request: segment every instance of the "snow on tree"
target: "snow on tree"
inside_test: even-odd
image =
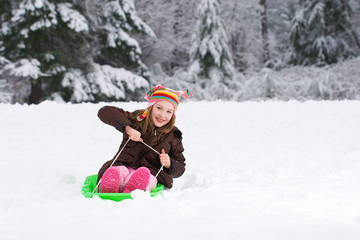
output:
[[[138,12],[142,19],[153,29],[156,34],[157,38],[156,40],[148,38],[137,38],[144,52],[142,56],[143,61],[149,66],[158,63],[160,63],[165,72],[172,75],[176,70],[188,68],[189,54],[189,48],[194,24],[196,20],[194,14],[197,5],[198,5],[197,1],[189,0],[176,1],[160,0],[143,0],[141,1],[135,1]]]
[[[358,44],[358,39],[350,21],[351,9],[347,0],[302,0],[298,3],[300,4],[292,23],[290,34],[291,49],[288,56],[289,62],[298,65],[321,65],[334,63],[343,58],[347,58],[359,54],[360,47]]]
[[[196,25],[195,31],[192,38],[192,44],[190,52],[190,61],[189,72],[201,79],[199,84],[205,89],[206,89],[213,93],[215,98],[229,98],[230,96],[229,88],[234,87],[234,74],[235,70],[233,64],[232,56],[228,44],[228,39],[224,24],[222,20],[219,16],[219,5],[217,0],[202,0],[198,7],[197,12],[199,18]]]
[[[96,62],[103,64],[108,64],[114,67],[121,66],[129,70],[133,71],[146,78],[148,77],[147,67],[142,62],[140,57],[142,53],[141,49],[137,41],[129,34],[140,33],[155,38],[156,37],[152,29],[139,18],[136,12],[134,4],[132,0],[118,0],[114,1],[102,0],[92,1],[92,5],[87,4],[86,8],[87,14],[90,18],[92,31],[97,37],[99,51],[94,56]]]
[[[66,91],[69,91],[71,96],[68,100],[72,102],[80,102],[84,101],[97,102],[104,99],[111,100],[118,100],[120,99],[128,101],[143,98],[143,91],[149,87],[147,80],[128,71],[122,68],[114,68],[108,65],[104,65],[94,64],[94,71],[85,75],[78,69],[70,69],[65,75],[62,84]],[[135,91],[139,89],[143,89],[141,96]]]
[[[191,9],[192,2],[188,1],[175,1],[172,10],[174,16],[174,20],[172,23],[172,33],[173,38],[172,39],[173,46],[171,53],[171,67],[176,70],[180,68],[185,69],[188,65],[189,57],[189,53],[188,49],[190,38],[192,30],[192,24],[190,24],[190,20],[194,18],[183,18],[190,13],[185,13],[186,9]]]
[[[46,97],[47,92],[51,91],[59,85],[59,80],[70,61],[63,56],[67,49],[73,55],[77,53],[77,47],[72,47],[71,41],[79,39],[74,37],[73,32],[80,32],[88,30],[86,19],[69,4],[65,3],[56,4],[53,2],[45,0],[24,0],[20,1],[13,1],[11,6],[12,10],[11,14],[2,21],[0,34],[3,40],[1,55],[8,59],[10,63],[4,67],[5,70],[13,67],[10,73],[12,84],[13,86],[21,78],[22,84],[31,86],[30,96],[23,96],[21,101],[26,101],[30,103],[35,103]],[[27,74],[31,72],[40,74]],[[64,37],[68,42],[63,41]]]
[[[272,61],[272,69],[278,70],[287,66],[284,53],[286,53],[290,47],[289,42],[289,34],[292,20],[295,14],[297,4],[292,1],[296,0],[289,0],[287,1],[282,1],[276,2],[268,1],[267,12],[268,16],[267,20],[268,20],[269,39],[270,57]]]
[[[360,41],[359,37],[356,33],[355,28],[352,23],[352,19],[354,15],[354,11],[350,5],[351,0],[338,0],[336,1],[326,1],[326,5],[329,10],[326,14],[329,23],[331,23],[329,27],[328,31],[335,35],[336,34],[340,34],[341,36],[340,46],[345,57],[353,55],[354,49],[359,55],[360,45]],[[357,4],[359,5],[359,1]]]
[[[35,103],[54,96],[60,96],[67,101],[77,101],[124,100],[137,96],[136,91],[148,87],[148,75],[146,66],[140,60],[141,50],[137,42],[130,34],[143,33],[155,38],[153,31],[138,17],[132,0],[106,1],[98,1],[94,0],[82,2],[74,1],[36,0],[19,0],[11,2],[6,2],[12,9],[1,15],[1,25],[0,32],[1,40],[0,56],[9,61],[2,65],[1,75],[6,76],[7,81],[13,85],[21,79],[22,84],[31,86],[30,95],[25,91],[22,102]],[[103,78],[97,77],[103,71],[115,72],[120,75],[116,78],[112,77],[105,85],[116,90],[102,92],[104,83]],[[74,72],[83,76],[69,82],[69,76],[74,76]],[[29,74],[30,64],[24,63],[32,63],[32,73],[38,72],[38,74]],[[88,86],[81,89],[81,95],[77,86]],[[129,70],[135,72],[131,78]]]
[[[84,11],[89,20],[91,40],[89,43],[92,47],[91,56],[92,66],[91,70],[81,73],[76,69],[72,69],[65,77],[62,83],[66,93],[65,99],[75,102],[84,101],[117,100],[138,100],[143,98],[136,93],[150,87],[147,80],[149,76],[147,68],[140,58],[142,52],[137,41],[129,34],[136,34],[140,33],[153,38],[157,38],[151,28],[138,17],[132,0],[118,0],[114,1],[102,0],[100,1],[90,1],[82,2],[80,6]],[[77,75],[81,77],[72,77]],[[83,88],[78,86],[84,86]]]

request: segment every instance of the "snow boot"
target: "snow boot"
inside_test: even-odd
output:
[[[135,190],[136,189],[144,190],[148,190],[148,186],[153,184],[154,180],[150,181],[152,176],[149,169],[145,167],[140,167],[133,172],[128,175],[125,181],[125,185],[122,191],[124,193],[129,193]]]
[[[100,187],[101,193],[119,193],[124,183],[124,181],[127,175],[129,175],[129,171],[127,167],[123,166],[115,166],[107,169],[102,177]]]

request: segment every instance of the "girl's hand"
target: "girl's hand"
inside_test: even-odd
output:
[[[133,141],[139,142],[143,142],[143,139],[141,137],[141,133],[138,131],[129,126],[126,126],[125,129],[126,134],[128,134],[129,138]]]
[[[165,168],[169,168],[171,167],[171,163],[169,155],[165,153],[164,149],[162,149],[161,154],[159,156],[162,167],[163,165]]]

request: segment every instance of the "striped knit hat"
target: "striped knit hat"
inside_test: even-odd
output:
[[[152,106],[157,102],[162,101],[166,101],[170,103],[174,106],[174,117],[176,111],[179,104],[179,100],[180,96],[185,96],[187,100],[192,94],[189,90],[181,91],[176,91],[169,88],[167,88],[161,85],[158,85],[148,91],[145,96],[145,99],[149,101],[148,107],[147,108],[142,115],[138,116],[137,119],[138,121],[142,121],[145,119],[149,109]]]

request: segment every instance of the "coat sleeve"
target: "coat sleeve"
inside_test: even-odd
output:
[[[99,117],[101,121],[114,127],[121,132],[124,133],[125,129],[126,126],[131,125],[131,123],[130,119],[131,113],[119,108],[112,106],[103,106],[98,112],[98,117]]]
[[[185,171],[185,166],[186,166],[185,162],[185,158],[183,154],[184,149],[182,143],[181,139],[178,141],[173,142],[172,147],[169,154],[171,162],[171,166],[170,168],[165,170],[168,174],[174,178],[176,178],[182,176]]]

